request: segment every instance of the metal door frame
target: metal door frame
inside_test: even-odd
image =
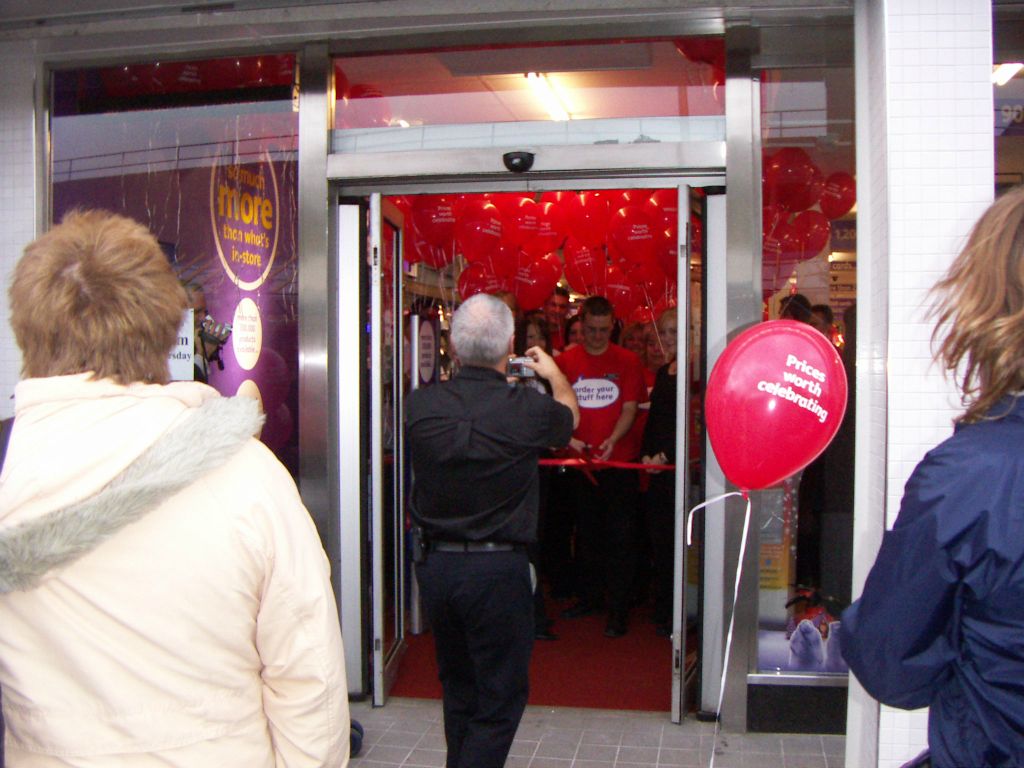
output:
[[[698,171],[691,169],[651,169],[585,174],[572,170],[546,174],[541,178],[505,176],[483,180],[476,175],[410,178],[403,173],[401,178],[333,179],[341,195],[347,198],[371,198],[387,195],[533,191],[571,189],[675,187],[679,192],[679,259],[677,277],[683,284],[689,285],[689,194],[692,189],[703,187],[721,187],[725,179],[725,165],[710,164]],[[673,616],[673,661],[671,675],[672,702],[671,721],[677,723],[681,722],[688,708],[685,679],[686,636],[682,630],[685,613],[683,587],[677,578],[675,585]],[[687,500],[688,474],[685,470],[685,458],[688,454],[689,386],[678,386],[677,395],[682,405],[677,407],[677,458],[684,457],[683,471],[676,474],[676,516]],[[676,574],[685,573],[685,548],[682,543],[683,527],[678,527],[674,555]],[[689,290],[678,299],[683,329],[689,326]],[[688,334],[685,330],[679,334],[677,360],[688,358]],[[380,634],[374,629],[374,653],[379,652],[376,644]],[[382,682],[374,684],[373,703],[378,701],[377,688]],[[710,606],[705,602],[704,610],[722,610],[722,606]],[[371,366],[380,371],[379,361],[371,360]],[[719,234],[724,251],[725,229]],[[351,370],[345,361],[340,361],[341,368]],[[373,584],[373,594],[378,595],[379,585]],[[713,234],[707,230],[705,237],[714,239]],[[685,367],[681,380],[686,379]],[[329,165],[337,170],[339,164]],[[598,152],[608,151],[602,147]]]

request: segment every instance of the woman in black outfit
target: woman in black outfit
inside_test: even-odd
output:
[[[675,472],[654,470],[657,465],[675,464],[676,427],[677,367],[676,353],[678,320],[676,308],[669,308],[659,316],[657,326],[667,363],[657,371],[654,386],[650,396],[650,409],[641,447],[641,462],[652,466],[646,506],[647,526],[651,540],[653,565],[654,609],[652,619],[657,626],[657,634],[667,636],[671,633],[673,580]]]

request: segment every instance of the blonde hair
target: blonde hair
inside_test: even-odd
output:
[[[966,410],[957,420],[966,423],[978,421],[1004,396],[1024,390],[1024,187],[1018,187],[1001,196],[981,217],[973,228],[967,243],[954,261],[946,275],[933,289],[940,299],[931,314],[938,320],[932,335],[933,345],[948,328],[934,356],[960,387]]]
[[[153,235],[140,224],[124,216],[98,210],[71,212],[56,226],[29,245],[15,268],[9,292],[12,328],[23,355],[23,376],[42,377],[90,372],[97,378],[109,378],[124,385],[134,382],[166,383],[168,379],[168,356],[175,343],[188,301],[184,290]]]

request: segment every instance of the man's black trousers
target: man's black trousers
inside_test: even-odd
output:
[[[596,608],[604,604],[604,595],[607,590],[609,615],[625,618],[629,608],[630,589],[633,583],[637,553],[638,477],[636,470],[607,469],[593,472],[596,485],[582,472],[578,472],[575,481],[577,589],[582,602]]]
[[[527,552],[511,551],[507,552],[429,552],[425,562],[417,564],[416,571],[424,606],[434,637],[443,698],[444,723],[447,746],[447,768],[502,768],[527,702],[529,664],[534,638],[533,597]]]

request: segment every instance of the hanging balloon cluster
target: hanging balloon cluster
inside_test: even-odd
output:
[[[803,149],[786,147],[766,156],[763,162],[763,262],[762,287],[766,294],[774,293],[782,287],[798,263],[818,256],[829,243],[831,228],[830,221],[841,217],[850,211],[856,199],[855,181],[849,173],[835,172],[826,178]]]
[[[457,280],[458,293],[463,299],[480,292],[512,291],[521,310],[527,311],[541,307],[563,275],[571,288],[581,294],[606,296],[612,303],[618,316],[633,321],[648,321],[676,302],[677,224],[677,190],[644,190],[548,191],[537,200],[531,194],[501,193],[457,195],[426,195],[398,201],[411,217],[412,227],[407,229],[405,257],[409,263],[421,262],[436,269],[447,267],[460,253],[466,263]],[[700,220],[691,218],[694,249],[700,248]]]

